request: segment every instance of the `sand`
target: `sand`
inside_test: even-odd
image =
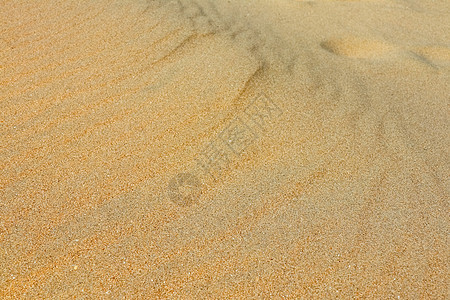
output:
[[[0,299],[84,298],[89,299],[332,299],[449,299],[448,201],[449,197],[450,2],[429,0],[306,1],[292,0],[64,1],[0,1]]]

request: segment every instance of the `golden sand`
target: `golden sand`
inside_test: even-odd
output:
[[[177,299],[299,299],[371,298],[382,299],[449,299],[448,204],[449,194],[450,2],[445,0],[369,0],[365,1],[295,0],[216,1],[208,0],[24,1],[0,0],[0,298]]]

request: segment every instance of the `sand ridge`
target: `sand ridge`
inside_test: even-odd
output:
[[[275,298],[418,298],[445,299],[448,294],[448,248],[449,124],[448,5],[445,1],[229,1],[193,0],[159,1],[111,1],[3,2],[1,14],[0,65],[0,295],[4,298]],[[201,193],[194,192],[196,199],[184,203],[171,201],[170,184],[174,178],[177,192],[193,195],[189,187],[201,185]],[[256,110],[272,106],[280,110],[276,117],[266,114],[264,126],[258,128]],[[255,134],[245,147],[233,140],[229,128]],[[210,165],[210,174],[197,163],[200,156]],[[177,176],[195,170],[197,178]],[[225,149],[210,148],[212,142]]]

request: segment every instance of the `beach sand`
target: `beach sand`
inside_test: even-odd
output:
[[[449,299],[449,208],[450,1],[425,0],[309,1],[289,0],[67,1],[30,1],[0,0],[0,299],[82,298],[87,299],[282,299]]]

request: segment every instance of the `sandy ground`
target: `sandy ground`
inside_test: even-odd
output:
[[[159,298],[198,299],[337,299],[361,298],[394,299],[449,299],[449,206],[450,0],[303,1],[295,0],[61,1],[34,1],[2,0],[0,10],[0,298],[154,299]]]

